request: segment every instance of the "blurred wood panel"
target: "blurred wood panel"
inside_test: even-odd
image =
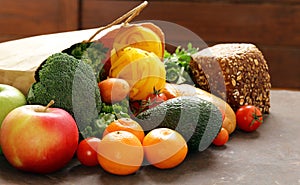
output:
[[[218,2],[219,3],[233,3],[238,4],[236,3],[241,3],[245,4],[245,3],[249,4],[253,3],[258,4],[270,3],[275,4],[273,3],[282,4],[298,4],[300,3],[299,0],[148,0],[149,2],[160,1],[179,2],[197,2],[214,3]],[[141,2],[141,0],[129,0],[132,1],[136,1]],[[125,1],[123,0],[113,0],[116,1]],[[97,0],[100,1],[108,1],[106,0]]]
[[[287,88],[300,89],[300,48],[278,47],[264,46],[260,47],[260,48],[264,54],[265,57],[268,63],[270,72],[271,78],[272,87],[277,88]]]
[[[229,42],[233,41],[254,42],[258,44],[271,45],[278,45],[300,46],[300,5],[264,4],[252,4],[212,3],[204,3],[181,1],[151,1],[146,9],[142,11],[140,15],[134,20],[142,20],[149,19],[170,21],[185,27],[196,33],[201,37],[208,42]],[[120,16],[128,10],[141,2],[135,1],[113,1],[91,0],[83,0],[82,19],[82,24],[83,28],[89,28],[104,25],[110,22]]]
[[[78,29],[79,12],[78,0],[53,0],[49,1],[33,0],[26,0],[28,1],[20,0],[0,0],[0,42],[3,41],[26,37],[35,35],[65,31],[74,30]]]
[[[180,0],[149,0],[149,5],[140,14],[135,20],[159,20],[168,21],[182,26],[190,30],[203,40],[206,44],[211,45],[223,42],[251,42],[258,46],[263,52],[269,64],[273,87],[286,88],[296,88],[300,89],[300,39],[300,0],[192,0],[188,1]],[[53,0],[49,1],[33,0],[0,0],[0,42],[31,36],[72,30],[93,28],[102,26],[111,22],[135,6],[143,2],[136,0],[132,1],[126,0]],[[194,40],[187,34],[168,34],[166,35],[168,40],[174,41],[175,45],[184,45],[188,42]]]
[[[300,10],[300,0],[285,0],[281,1],[277,0],[270,1],[264,0],[260,1],[256,0],[238,1],[240,0],[220,0],[208,1],[204,0],[186,1],[160,1],[154,0],[145,8],[135,20],[158,20],[169,21],[187,28],[203,39],[209,45],[225,42],[248,42],[253,43],[259,47],[263,52],[268,62],[272,79],[272,86],[276,88],[295,88],[300,89]],[[113,1],[97,0],[84,0],[82,6],[82,11],[81,24],[83,29],[103,26],[111,22],[135,6],[143,1],[127,1],[117,0]],[[179,43],[186,43],[189,38],[187,35],[174,35],[168,35],[169,40],[175,40]]]

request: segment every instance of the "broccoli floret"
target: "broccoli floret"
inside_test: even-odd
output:
[[[98,41],[93,41],[95,42],[85,42],[77,43],[73,45],[69,48],[61,52],[66,53],[75,57],[75,58],[83,60],[83,61],[91,66],[97,79],[97,81],[100,81],[100,74],[104,69],[103,70],[105,60],[108,49],[107,47],[106,49],[102,43]]]
[[[121,101],[116,103],[111,104],[107,104],[103,102],[102,103],[102,108],[101,112],[104,113],[110,113],[114,115],[115,115],[115,119],[124,118],[130,118],[129,113],[129,101],[126,99],[125,99]]]
[[[110,123],[120,118],[130,118],[129,114],[129,103],[127,99],[125,99],[120,102],[112,104],[106,104],[102,101],[102,108],[100,113],[98,117],[94,123],[87,127],[82,131],[83,135],[87,135],[88,136],[101,138],[103,134],[103,132]]]
[[[114,114],[110,113],[100,113],[98,117],[95,121],[94,124],[92,124],[87,127],[83,130],[82,129],[82,134],[86,136],[102,138],[103,133],[107,126],[116,119]]]
[[[97,118],[101,110],[101,100],[100,93],[93,70],[89,65],[65,53],[57,53],[47,58],[47,60],[37,69],[35,76],[36,81],[30,88],[27,98],[28,104],[34,104],[47,105],[52,100],[56,101],[53,107],[62,108],[70,113],[75,118],[79,131],[84,130],[89,125],[93,124]]]

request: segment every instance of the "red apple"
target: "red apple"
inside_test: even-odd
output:
[[[62,168],[71,160],[75,153],[78,145],[79,135],[76,123],[72,116],[64,110],[59,108],[50,108],[39,105],[25,105],[15,109],[9,113],[3,121],[1,128],[0,137],[3,154],[11,165],[18,169],[29,172],[42,173],[50,173]]]

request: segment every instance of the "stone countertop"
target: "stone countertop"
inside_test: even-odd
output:
[[[29,184],[50,185],[54,184],[59,185],[74,185],[85,184],[92,185],[97,184],[148,185],[170,184],[175,185],[199,185],[203,184],[208,185],[226,185],[237,184],[242,185],[259,184],[263,185],[276,184],[288,184],[293,185],[300,184],[300,149],[299,145],[300,137],[299,130],[300,132],[300,91],[276,90],[271,90],[271,109],[269,114],[264,117],[265,121],[258,130],[252,133],[245,133],[237,130],[232,134],[228,143],[222,147],[211,146],[201,153],[197,153],[189,154],[184,162],[176,168],[168,170],[160,170],[150,166],[144,166],[135,174],[127,176],[118,176],[112,175],[102,170],[99,166],[95,167],[86,167],[81,165],[75,157],[64,169],[52,174],[42,175],[21,172],[10,166],[3,156],[0,157],[0,184],[7,185],[25,185]]]

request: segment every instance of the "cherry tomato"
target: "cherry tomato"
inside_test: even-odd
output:
[[[142,100],[132,101],[130,103],[130,108],[133,114],[133,116],[135,116],[144,111],[150,108],[152,108],[167,100],[168,99],[166,95],[159,90],[155,90],[155,88],[154,88],[152,93],[147,96],[146,99]]]
[[[229,139],[229,135],[228,131],[224,128],[221,128],[220,132],[218,134],[214,140],[213,139],[213,144],[217,146],[222,146],[227,143],[227,142]]]
[[[154,107],[167,100],[168,99],[166,95],[158,90],[158,91],[154,89],[154,92],[153,93],[148,95],[146,99],[148,107],[150,108]]]
[[[81,141],[79,144],[76,152],[78,160],[80,161],[80,163],[86,166],[96,166],[99,164],[97,158],[97,147],[100,142],[100,138],[90,137]]]
[[[256,107],[252,105],[246,105],[239,108],[236,113],[237,124],[240,129],[247,132],[251,132],[254,131],[262,124],[263,120],[262,114],[260,110]]]

